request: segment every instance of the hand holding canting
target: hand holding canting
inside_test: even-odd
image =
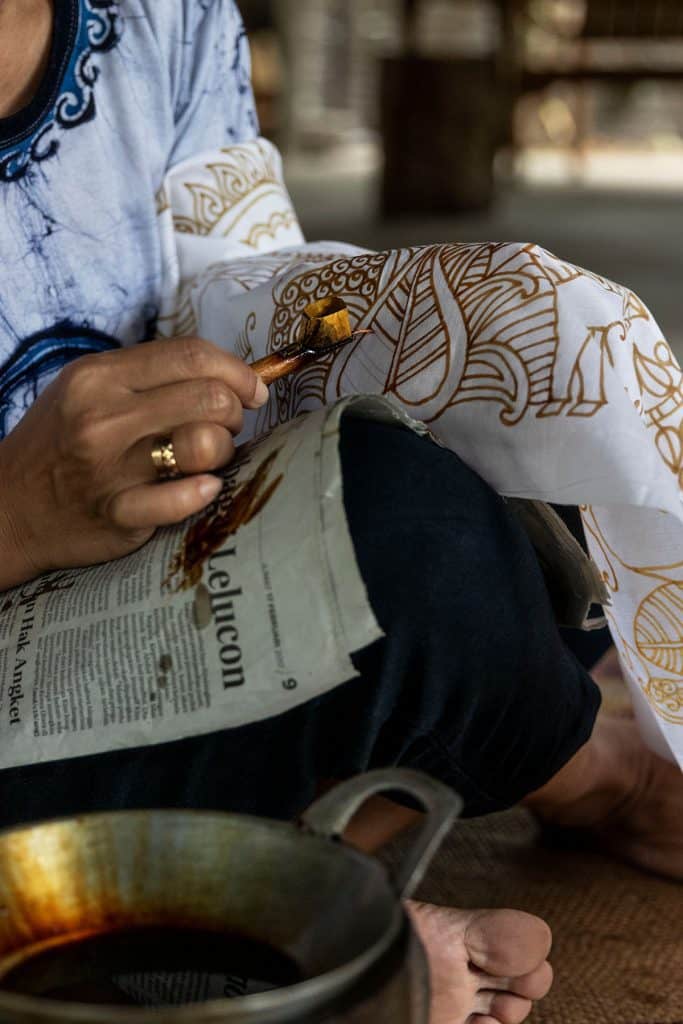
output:
[[[237,358],[198,338],[178,338],[81,358],[65,368],[40,397],[11,434],[0,445],[0,590],[50,570],[98,563],[126,555],[144,544],[158,527],[179,522],[207,506],[220,492],[220,479],[210,474],[230,461],[234,453],[234,437],[242,428],[243,409],[259,408],[267,398],[267,390],[254,371]],[[186,476],[159,484],[151,453],[161,436],[171,437],[178,468]]]

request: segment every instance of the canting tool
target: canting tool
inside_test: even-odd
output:
[[[251,366],[261,378],[267,386],[311,363],[373,332],[369,330],[352,331],[348,308],[341,298],[332,296],[309,304],[304,310],[304,330],[299,340],[290,345],[254,362]]]

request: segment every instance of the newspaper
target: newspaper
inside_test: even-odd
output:
[[[242,447],[224,474],[224,490],[211,508],[181,526],[161,530],[143,549],[121,560],[91,568],[53,573],[0,595],[0,769],[170,741],[240,725],[282,713],[358,675],[349,656],[381,636],[356,561],[344,511],[338,439],[343,414],[397,420],[421,433],[425,431],[387,399],[360,397],[303,416]]]

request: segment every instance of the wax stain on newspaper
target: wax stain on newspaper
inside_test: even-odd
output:
[[[182,544],[173,558],[164,586],[173,591],[189,590],[201,583],[205,563],[215,551],[219,550],[226,540],[261,513],[283,480],[282,472],[271,481],[270,475],[281,449],[271,453],[255,470],[253,474],[235,491],[231,485],[243,464],[248,460],[251,446],[245,446],[246,450],[240,453],[226,478],[225,486],[218,499],[188,527],[182,539]]]
[[[160,530],[143,549],[118,561],[85,569],[51,574],[0,595],[0,768],[166,742],[238,726],[280,714],[357,676],[350,655],[381,637],[357,564],[344,510],[338,428],[343,413],[408,420],[386,399],[351,399],[294,420],[245,447],[226,471],[223,492],[209,510],[180,526]]]

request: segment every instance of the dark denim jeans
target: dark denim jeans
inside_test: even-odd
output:
[[[286,818],[298,815],[314,797],[319,781],[345,777],[373,767],[401,764],[423,770],[447,782],[464,797],[468,814],[482,814],[510,806],[551,778],[591,736],[600,693],[557,629],[544,581],[530,542],[501,499],[455,455],[400,428],[347,419],[341,432],[345,503],[360,566],[373,608],[387,637],[353,656],[360,677],[284,715],[244,727],[171,743],[0,772],[0,825],[97,810],[151,807],[211,808]],[[602,636],[584,658],[596,659],[610,641]]]

